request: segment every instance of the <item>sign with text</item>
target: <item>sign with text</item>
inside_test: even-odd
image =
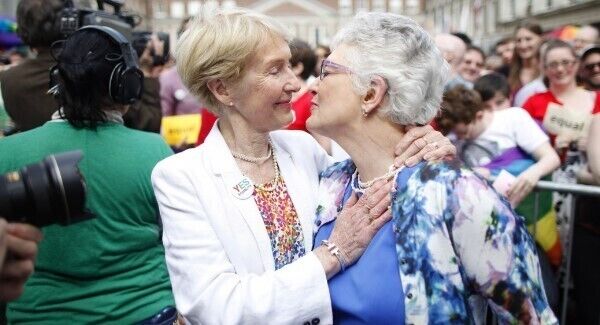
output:
[[[574,109],[569,109],[555,103],[550,103],[548,106],[547,111],[544,117],[543,124],[544,128],[549,132],[557,135],[563,138],[568,138],[574,140],[587,136],[591,120],[592,114],[580,112]]]
[[[201,126],[201,114],[188,114],[186,115],[167,116],[162,118],[161,127],[161,134],[167,143],[171,146],[180,146],[186,144],[195,144],[198,138]]]

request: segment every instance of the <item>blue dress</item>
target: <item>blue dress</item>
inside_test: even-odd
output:
[[[329,280],[329,287],[332,304],[334,323],[339,324],[405,324],[405,316],[404,295],[400,276],[396,249],[395,236],[392,226],[394,222],[390,221],[380,229],[358,261]],[[335,220],[322,226],[318,231],[315,238],[315,245],[319,245],[323,239],[328,239],[335,224]],[[398,181],[404,184],[415,168],[409,168],[402,170],[398,176]],[[348,187],[343,202],[347,201],[350,191]]]

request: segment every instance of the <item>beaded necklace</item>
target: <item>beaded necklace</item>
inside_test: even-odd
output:
[[[266,156],[260,157],[252,157],[244,154],[231,151],[232,156],[235,158],[248,162],[256,164],[260,164],[271,158],[271,157],[273,153],[272,146],[270,140],[269,141],[269,148],[268,153]]]
[[[403,166],[397,167],[393,164],[388,168],[388,172],[385,174],[375,178],[370,181],[366,182],[362,182],[358,173],[358,169],[356,169],[352,175],[351,182],[351,186],[354,192],[364,194],[364,192],[376,182],[382,180],[388,180],[393,177],[395,184],[395,179],[399,171],[400,171],[405,167]]]

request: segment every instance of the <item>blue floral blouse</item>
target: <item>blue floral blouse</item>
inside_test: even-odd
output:
[[[458,161],[434,163],[422,163],[403,185],[398,182],[392,198],[393,228],[396,239],[396,250],[404,297],[406,324],[462,324],[483,323],[486,302],[491,306],[501,323],[559,324],[547,302],[534,242],[527,230],[523,219],[515,214],[508,202],[495,192],[490,186],[471,171],[462,167]],[[353,189],[348,185],[356,166],[348,160],[334,165],[322,173],[319,194],[319,205],[315,223],[316,229],[334,219],[341,208],[344,196]]]

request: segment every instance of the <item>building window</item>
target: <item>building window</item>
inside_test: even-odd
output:
[[[158,0],[154,2],[154,17],[157,18],[164,18],[168,16],[168,10],[166,1],[162,0]]]
[[[218,10],[219,8],[219,3],[215,0],[209,0],[205,2],[203,10],[203,16],[208,18],[209,17],[213,16]]]
[[[416,15],[420,13],[420,1],[418,0],[406,0],[406,6],[405,10],[406,14],[411,15]]]
[[[352,0],[339,0],[339,7],[340,15],[351,15],[352,13]]]
[[[223,0],[222,7],[224,9],[231,9],[236,8],[236,2],[233,0],[225,0],[224,2]]]
[[[188,4],[188,15],[191,16],[196,16],[200,14],[202,6],[200,1],[190,1]]]
[[[392,0],[390,1],[389,2],[389,7],[390,5],[389,11],[396,14],[400,14],[402,11],[402,0]]]
[[[385,12],[386,10],[386,1],[384,0],[373,0],[372,2],[372,6],[373,6],[372,10],[378,12]]]
[[[357,0],[356,3],[356,12],[363,12],[368,11],[368,1],[366,0]]]
[[[171,17],[174,18],[183,18],[185,15],[185,6],[183,2],[181,1],[175,1],[171,3]]]

